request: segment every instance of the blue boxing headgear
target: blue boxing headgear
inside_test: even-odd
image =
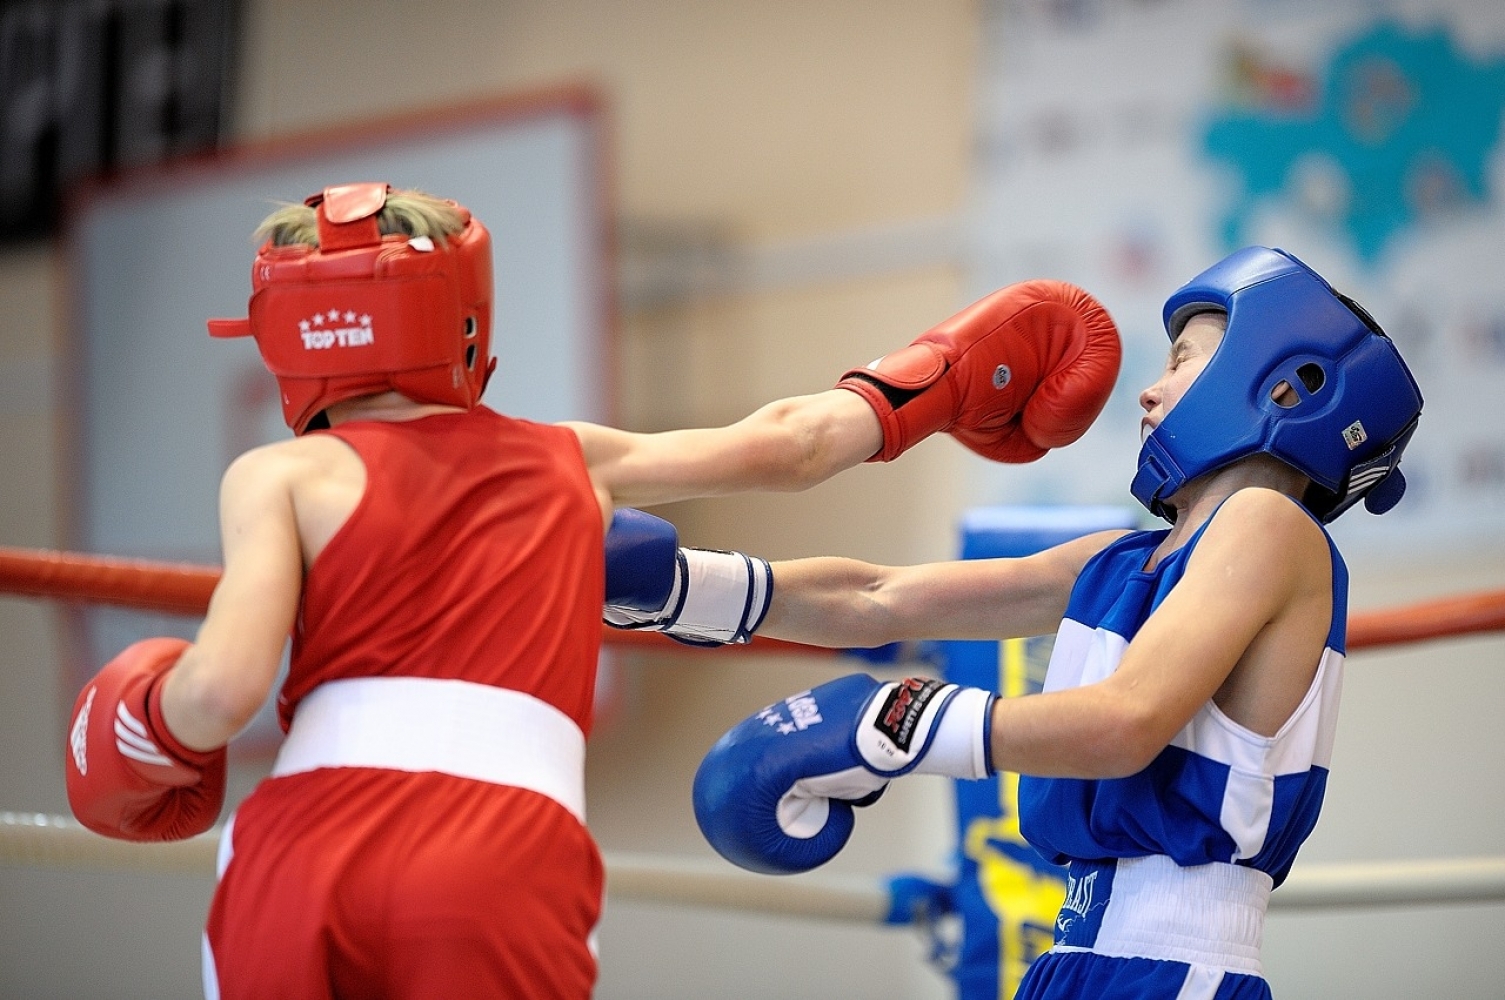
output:
[[[1256,453],[1267,453],[1298,470],[1313,482],[1302,502],[1326,524],[1363,498],[1369,511],[1382,514],[1400,500],[1405,484],[1397,463],[1417,424],[1423,401],[1415,381],[1391,340],[1358,304],[1345,297],[1294,256],[1277,249],[1248,246],[1214,265],[1171,295],[1162,309],[1166,330],[1173,341],[1190,318],[1201,312],[1226,313],[1227,328],[1214,355],[1174,408],[1144,441],[1131,491],[1151,512],[1173,523],[1176,512],[1164,502],[1190,480]]]

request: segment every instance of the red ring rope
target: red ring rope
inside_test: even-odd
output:
[[[203,616],[220,575],[219,567],[88,555],[66,552],[0,547],[0,593],[105,604],[193,616]],[[696,648],[677,643],[658,633],[616,630],[602,625],[604,643],[621,646],[650,646],[667,651],[692,651]],[[809,654],[830,655],[835,651],[766,637],[755,637],[751,644],[728,648],[762,653],[779,650]]]
[[[96,556],[65,552],[0,547],[0,593],[109,604],[195,616],[204,614],[221,571],[216,567]],[[1472,593],[1350,615],[1347,648],[1352,649],[1379,647],[1473,633],[1505,630],[1505,593],[1505,589]],[[665,650],[692,650],[656,633],[624,631],[603,627],[603,641],[613,645],[653,646]],[[826,655],[834,651],[787,641],[759,637],[747,646],[731,648],[761,652],[777,650]]]

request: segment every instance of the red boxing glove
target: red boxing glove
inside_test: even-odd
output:
[[[219,816],[225,793],[227,750],[195,751],[180,745],[163,723],[160,708],[162,680],[190,644],[177,638],[152,638],[132,644],[101,670],[79,695],[74,708],[65,764],[67,792],[72,812],[86,828],[109,837],[134,841],[183,840],[208,830]]]
[[[991,294],[923,334],[909,346],[844,374],[837,386],[862,394],[881,419],[884,447],[868,461],[890,461],[934,432],[947,431],[968,448],[992,461],[1026,463],[1080,438],[1104,407],[1116,381],[1122,354],[1117,326],[1102,305],[1082,289],[1059,280],[1037,279],[1009,286]]]

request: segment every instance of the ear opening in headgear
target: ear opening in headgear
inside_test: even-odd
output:
[[[1326,373],[1322,366],[1315,362],[1308,362],[1299,366],[1296,371],[1297,379],[1309,395],[1316,395],[1326,383],[1327,378]],[[1282,378],[1271,389],[1269,394],[1271,402],[1280,408],[1290,410],[1299,405],[1302,398],[1290,381]]]
[[[477,318],[473,315],[467,315],[464,320],[462,337],[465,342],[464,353],[464,363],[467,371],[474,372],[479,352],[476,340],[478,329]]]
[[[1318,392],[1326,384],[1326,374],[1322,366],[1314,362],[1308,362],[1298,367],[1296,374],[1308,392],[1314,394]]]

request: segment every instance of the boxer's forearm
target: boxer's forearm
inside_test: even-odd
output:
[[[813,557],[772,563],[773,595],[759,635],[828,648],[868,648],[911,637],[902,634],[902,622],[895,617],[881,595],[886,568],[854,559],[838,557]]]
[[[796,492],[809,488],[869,458],[882,443],[878,420],[870,408],[852,393],[830,390],[770,403],[728,426],[639,433],[586,423],[566,423],[577,436],[594,485],[618,507],[643,507],[689,499],[753,491]]]

